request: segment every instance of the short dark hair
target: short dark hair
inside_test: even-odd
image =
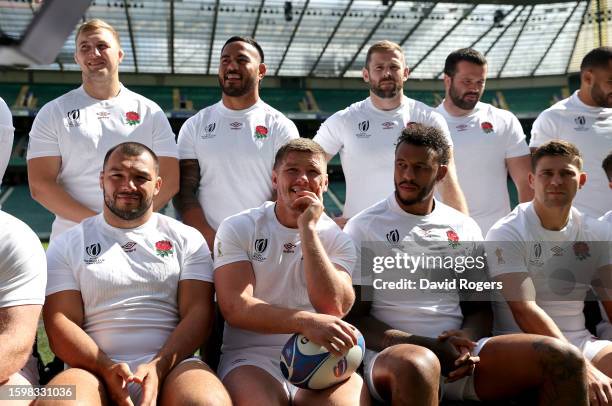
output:
[[[402,143],[429,148],[435,152],[438,164],[443,165],[447,165],[450,157],[450,146],[444,133],[438,128],[417,123],[409,123],[402,131],[396,143],[396,152]]]
[[[311,139],[307,138],[298,138],[292,140],[285,144],[277,151],[274,162],[273,169],[277,169],[283,162],[287,155],[291,152],[297,152],[314,154],[322,156],[326,168],[327,163],[325,150],[317,143]]]
[[[582,170],[583,160],[581,153],[575,145],[569,142],[562,140],[552,140],[536,148],[532,154],[532,171],[535,172],[536,165],[541,158],[548,156],[557,156],[569,158],[580,170]]]
[[[447,76],[452,77],[456,74],[458,62],[465,61],[481,66],[487,66],[487,61],[483,54],[476,50],[472,48],[463,48],[452,52],[446,57],[444,68],[444,72]]]
[[[611,150],[605,159],[604,159],[602,163],[602,167],[607,175],[608,181],[612,181],[612,152]]]
[[[117,150],[125,156],[133,157],[148,153],[153,159],[155,166],[156,173],[159,173],[159,160],[155,152],[145,145],[137,142],[124,142],[110,148],[107,152],[104,158],[103,165],[102,169],[104,170],[109,159],[112,153]]]
[[[235,42],[244,42],[249,44],[253,46],[257,51],[260,57],[260,62],[264,64],[264,53],[262,48],[254,39],[250,37],[240,36],[233,36],[227,40],[224,44],[221,50],[222,54],[224,49],[228,44]]]
[[[603,46],[594,49],[587,53],[582,60],[580,68],[581,72],[588,69],[597,68],[607,68],[609,65],[611,59],[612,61],[612,47],[607,46]]]

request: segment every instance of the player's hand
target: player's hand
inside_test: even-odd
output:
[[[140,406],[155,406],[161,382],[156,363],[146,363],[138,366],[130,381],[141,385],[142,389],[141,401]]]
[[[127,363],[118,363],[113,364],[102,372],[102,377],[105,383],[109,396],[114,404],[121,406],[134,406],[128,391],[128,383],[132,380],[133,375]]]
[[[455,361],[456,368],[449,372],[447,378],[447,382],[453,382],[466,376],[473,375],[477,362],[479,362],[479,357],[470,355],[475,347],[476,343],[473,342],[465,331],[461,330],[447,330],[438,336],[438,341],[449,341],[461,355]]]
[[[308,313],[308,317],[304,321],[300,333],[316,344],[323,346],[332,354],[338,356],[342,356],[346,354],[350,348],[357,344],[357,336],[355,332],[355,328],[350,324],[335,316],[317,313]]]
[[[349,219],[342,216],[338,216],[333,218],[333,221],[342,229],[344,228]]]
[[[598,369],[590,362],[587,361],[587,373],[588,391],[590,406],[607,406],[612,405],[612,380],[606,375]]]
[[[435,342],[433,350],[440,360],[443,375],[448,377],[448,381],[454,381],[472,374],[475,368],[475,364],[479,362],[479,358],[470,354],[476,344],[468,338],[464,337],[457,330],[448,332],[442,334]]]
[[[322,202],[316,194],[312,192],[304,190],[297,193],[298,197],[292,204],[291,208],[300,212],[301,213],[297,220],[298,228],[303,229],[303,228],[316,225],[316,224],[324,210]]]

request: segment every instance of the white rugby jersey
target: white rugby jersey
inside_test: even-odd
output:
[[[224,106],[222,101],[204,109],[186,121],[180,131],[178,141],[180,159],[197,159],[200,167],[200,181],[198,198],[208,223],[214,230],[226,218],[249,208],[256,207],[272,198],[273,191],[271,177],[275,155],[279,148],[291,140],[300,137],[295,124],[281,113],[260,100],[256,104],[244,110],[231,110]]]
[[[62,161],[57,181],[70,196],[85,206],[97,212],[102,212],[103,198],[99,183],[99,177],[105,154],[110,148],[123,142],[132,141],[141,143],[149,147],[159,156],[178,158],[175,138],[164,112],[152,101],[122,86],[117,96],[107,100],[98,100],[89,96],[81,86],[44,105],[36,116],[31,130],[27,159],[50,156],[60,156]],[[56,216],[53,226],[51,240],[76,223]]]
[[[537,304],[549,315],[564,334],[569,334],[586,331],[583,310],[585,296],[590,287],[591,279],[598,268],[610,263],[609,243],[612,234],[606,224],[581,213],[572,207],[568,223],[562,230],[554,231],[543,228],[532,203],[528,202],[519,205],[509,214],[497,222],[486,236],[489,269],[492,278],[508,273],[528,273],[534,284]],[[506,302],[501,296],[492,304],[495,315],[494,326],[494,335],[522,332]],[[563,296],[563,292],[572,292],[572,296]]]
[[[413,122],[436,127],[442,130],[452,147],[452,142],[445,119],[426,104],[403,96],[401,105],[397,109],[386,111],[380,110],[373,105],[370,98],[355,103],[331,116],[321,125],[314,139],[331,156],[339,152],[346,183],[346,198],[343,216],[350,218],[362,210],[385,198],[395,189],[393,181],[396,141],[407,124]]]
[[[518,120],[511,112],[497,108],[489,104],[479,102],[469,115],[457,117],[449,114],[442,103],[436,109],[446,119],[454,145],[454,157],[458,179],[469,208],[470,215],[479,225],[484,234],[495,222],[510,212],[510,203],[507,185],[508,172],[505,159],[529,155],[530,151],[525,141],[525,136]]]
[[[393,193],[386,199],[363,211],[349,220],[344,230],[352,238],[358,253],[362,252],[363,242],[372,242],[390,244],[405,253],[411,253],[415,250],[441,249],[444,245],[444,251],[436,254],[454,256],[461,252],[474,256],[480,248],[476,242],[483,239],[480,229],[474,220],[462,213],[434,199],[434,210],[429,214],[424,216],[407,213],[398,204]],[[446,330],[461,328],[463,317],[460,306],[460,295],[456,292],[430,300],[421,296],[410,298],[411,291],[404,289],[399,293],[407,299],[392,297],[386,292],[373,288],[371,315],[395,329],[427,337],[436,337]],[[359,261],[353,275],[354,285],[373,285],[374,276],[370,270],[362,270]],[[419,269],[416,274],[421,275],[423,270]]]
[[[84,308],[84,318],[83,329],[112,360],[128,362],[132,368],[139,363],[148,362],[162,347],[179,322],[178,293],[178,281],[191,279],[213,283],[212,260],[207,244],[201,234],[196,230],[164,215],[154,213],[147,223],[132,229],[121,229],[110,226],[105,220],[102,214],[89,218],[62,234],[52,241],[47,251],[48,275],[47,295],[66,290],[80,290]]]
[[[274,212],[275,202],[267,202],[259,207],[251,209],[230,217],[222,222],[216,235],[214,253],[215,272],[221,266],[240,261],[249,261],[252,265],[256,281],[253,296],[273,305],[289,308],[316,312],[309,300],[303,266],[300,235],[298,229],[287,228],[278,221]],[[355,249],[349,237],[326,215],[323,213],[316,226],[317,233],[328,256],[332,263],[340,266],[350,274],[356,262]],[[261,334],[233,327],[226,324],[223,339],[223,352],[254,347],[282,347],[289,338],[290,334]]]
[[[14,135],[14,129],[12,121],[12,116],[10,111],[4,100],[0,97],[0,185],[1,187],[3,177],[9,162],[12,150]]]
[[[18,219],[0,210],[0,308],[34,304],[43,305],[45,295],[45,286],[47,278],[45,253],[37,236],[27,225]]]
[[[588,175],[587,181],[583,188],[579,190],[574,200],[573,204],[579,211],[593,217],[600,217],[612,207],[612,194],[608,189],[608,180],[601,166],[604,159],[612,149],[612,108],[591,107],[586,105],[580,100],[577,91],[572,96],[557,103],[540,114],[533,125],[531,134],[530,147],[537,147],[553,139],[561,139],[573,143],[581,151],[583,158],[583,169]]]

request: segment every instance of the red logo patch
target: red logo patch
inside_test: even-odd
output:
[[[158,255],[162,257],[165,257],[173,254],[173,247],[171,242],[167,240],[162,240],[155,243],[155,247]]]
[[[268,129],[264,126],[257,126],[255,130],[255,138],[258,139],[263,139],[267,138],[268,133]]]
[[[488,134],[494,131],[493,125],[489,122],[483,122],[482,124],[481,122],[481,127],[484,132]]]
[[[138,113],[133,111],[129,111],[131,112],[127,112],[125,117],[128,125],[136,125],[140,123],[140,117]]]

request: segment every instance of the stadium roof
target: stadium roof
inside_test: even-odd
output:
[[[486,54],[489,64],[489,77],[523,77],[564,74],[577,71],[583,55],[594,47],[608,44],[608,23],[612,17],[611,9],[598,9],[604,2],[595,0],[551,3],[535,1],[443,2],[360,0],[133,0],[94,0],[85,18],[102,18],[119,30],[126,56],[120,68],[125,72],[216,74],[221,46],[232,35],[254,36],[263,47],[269,75],[287,76],[344,77],[360,76],[368,45],[377,40],[388,39],[399,43],[404,47],[413,78],[438,78],[441,74],[443,61],[449,52],[458,48],[471,46]],[[0,28],[6,36],[20,37],[37,7],[29,0],[0,0]],[[72,33],[54,64],[33,68],[56,70],[78,70],[73,58],[74,38]]]

